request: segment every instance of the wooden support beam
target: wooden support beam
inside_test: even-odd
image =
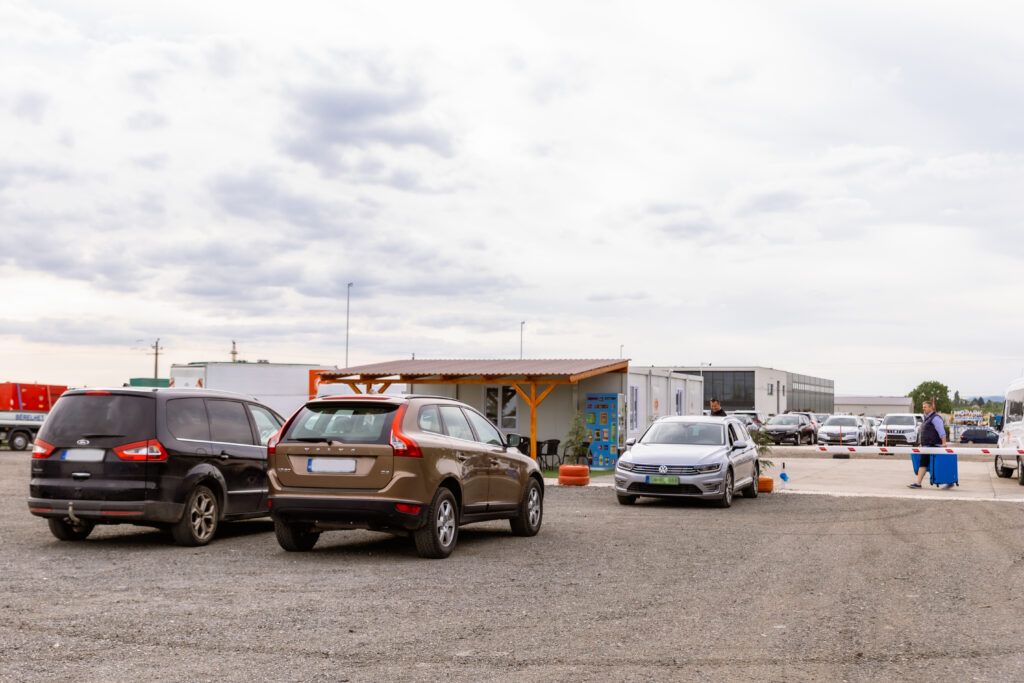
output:
[[[531,456],[535,461],[537,458],[537,439],[536,435],[537,421],[537,408],[542,401],[548,396],[557,385],[557,383],[551,383],[538,397],[537,392],[537,383],[532,381],[529,385],[530,391],[529,395],[519,384],[512,384],[518,395],[522,397],[529,407],[530,411],[530,452]]]

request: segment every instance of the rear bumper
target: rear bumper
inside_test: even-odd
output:
[[[291,496],[284,494],[275,494],[270,496],[270,513],[275,520],[291,523],[309,523],[325,529],[350,529],[399,530],[412,531],[420,528],[425,524],[428,505],[417,501],[399,500],[321,497],[305,495]],[[414,514],[397,511],[397,504],[415,505],[420,506],[419,512]]]
[[[72,513],[77,517],[90,521],[108,523],[172,523],[180,520],[185,506],[179,503],[156,501],[107,501],[40,498],[28,498],[28,507],[31,514],[42,517],[59,518],[66,518]]]

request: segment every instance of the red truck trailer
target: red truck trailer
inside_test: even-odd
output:
[[[66,386],[10,382],[0,383],[0,441],[7,441],[12,450],[24,450],[31,445],[47,414],[61,395],[67,390]]]

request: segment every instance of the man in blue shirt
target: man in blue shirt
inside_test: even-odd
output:
[[[934,411],[934,404],[930,401],[923,401],[924,419],[921,429],[921,447],[946,447],[946,434],[942,418]],[[910,488],[921,488],[924,477],[930,464],[930,454],[921,453],[916,482],[909,484]],[[943,488],[951,488],[953,484],[945,484]]]

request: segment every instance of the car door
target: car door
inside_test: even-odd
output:
[[[206,399],[206,405],[209,416],[213,456],[212,461],[223,475],[227,488],[225,499],[225,513],[229,515],[245,514],[264,510],[267,492],[266,475],[266,448],[256,443],[253,426],[245,405],[242,401],[223,399]]]
[[[476,439],[489,453],[488,488],[488,511],[496,511],[512,509],[518,505],[522,495],[526,473],[526,466],[523,458],[507,451],[499,431],[483,416],[470,409],[463,409],[474,431]]]
[[[266,476],[266,447],[269,440],[283,425],[283,418],[264,406],[251,403],[246,404],[253,425],[255,429],[258,445],[262,448],[263,466],[264,475],[261,480],[261,485],[263,492],[258,507],[262,510],[266,505],[268,486]]]
[[[485,446],[477,441],[466,416],[458,405],[438,405],[437,409],[454,456],[460,467],[460,483],[462,487],[463,512],[469,514],[486,512],[488,500],[488,488],[491,452]]]
[[[754,475],[754,466],[756,458],[756,450],[752,441],[746,433],[742,426],[736,423],[728,423],[728,439],[730,451],[729,456],[733,466],[734,476],[734,482],[738,485],[746,481],[751,480]],[[745,448],[736,449],[735,444],[741,442],[746,444]]]

